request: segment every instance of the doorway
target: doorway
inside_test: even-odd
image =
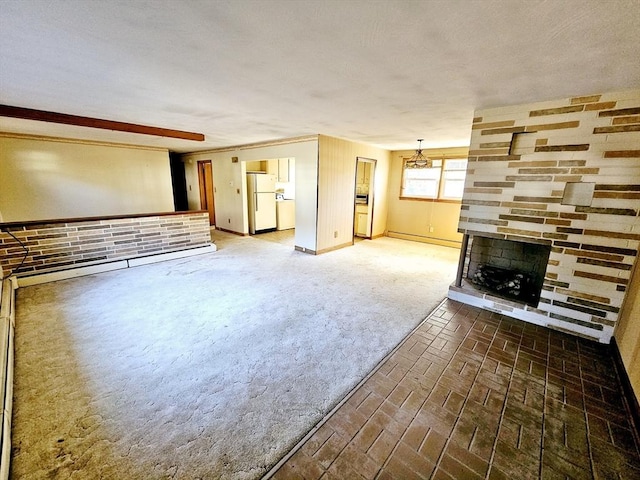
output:
[[[353,233],[354,237],[367,238],[372,239],[372,228],[374,197],[374,184],[376,160],[361,157],[357,157],[355,188],[354,224]]]
[[[248,201],[249,232],[253,235],[252,223],[259,218],[265,230],[275,230],[282,233],[270,235],[274,238],[284,239],[293,238],[295,228],[295,157],[271,158],[255,160],[244,160],[247,176],[247,190],[250,194]],[[260,178],[263,190],[271,195],[264,195],[260,203],[264,206],[262,214],[254,210],[255,192],[251,194],[251,189]]]
[[[203,161],[198,161],[197,167],[198,169],[199,187],[200,195],[200,205],[202,210],[207,210],[209,215],[209,221],[211,226],[215,225],[214,187],[213,183],[212,164],[210,159]]]

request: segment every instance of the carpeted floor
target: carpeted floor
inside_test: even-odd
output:
[[[93,479],[100,478],[143,479],[257,479],[266,472],[443,299],[455,273],[458,250],[382,237],[316,257],[294,251],[290,245],[215,232],[216,253],[19,289],[17,295],[16,360],[14,401],[12,478],[47,479]]]

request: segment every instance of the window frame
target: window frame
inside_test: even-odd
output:
[[[422,201],[431,202],[454,203],[460,204],[462,201],[462,197],[458,198],[451,198],[443,197],[444,183],[445,183],[444,176],[446,169],[446,164],[448,161],[465,160],[468,162],[468,157],[464,156],[432,156],[430,160],[442,160],[442,165],[440,168],[440,174],[438,182],[438,189],[437,196],[433,197],[403,195],[404,189],[405,178],[406,162],[412,158],[410,157],[402,157],[401,177],[399,199],[401,200]],[[466,176],[466,169],[465,167],[465,178]]]

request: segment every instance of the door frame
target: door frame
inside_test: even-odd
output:
[[[366,163],[371,164],[371,171],[368,186],[368,203],[367,236],[357,236],[360,238],[373,239],[373,221],[375,194],[374,196],[375,172],[377,163],[376,159],[357,156],[356,159],[356,165],[354,183],[354,205],[353,214],[352,237],[352,242],[355,242],[356,232],[355,233],[357,203],[355,202],[357,190],[358,163]]]
[[[214,195],[215,191],[213,179],[213,175],[212,160],[202,160],[197,162],[198,179],[200,198],[200,208],[203,210],[207,210],[209,214],[209,222],[211,226],[215,226],[215,200]],[[210,180],[207,182],[208,177]]]

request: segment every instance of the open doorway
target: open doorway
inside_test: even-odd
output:
[[[249,233],[253,235],[257,233],[267,234],[271,237],[288,242],[293,241],[295,226],[295,157],[252,160],[245,161],[247,182]],[[256,190],[259,185],[263,185],[260,189]]]
[[[354,238],[372,238],[372,227],[374,198],[374,185],[376,160],[362,157],[357,157],[354,203]]]
[[[211,226],[215,226],[214,186],[213,182],[212,165],[211,160],[204,160],[197,163],[200,197],[200,205],[202,210],[207,210],[209,215],[209,222]]]

